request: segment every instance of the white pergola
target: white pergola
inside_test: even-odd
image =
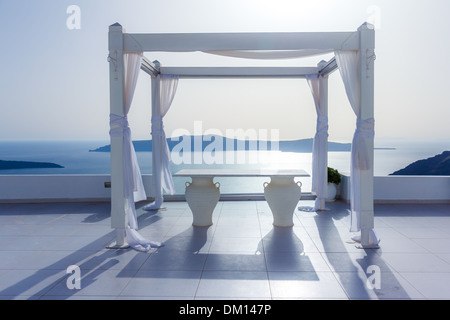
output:
[[[327,182],[328,97],[328,76],[334,71],[339,69],[353,110],[356,116],[356,128],[352,144],[351,177],[351,190],[352,226],[350,231],[361,231],[359,240],[362,248],[377,248],[378,240],[374,232],[373,186],[374,108],[374,55],[375,34],[373,26],[365,22],[354,32],[237,33],[217,33],[139,34],[125,33],[121,25],[117,23],[109,27],[110,97],[111,173],[111,227],[117,230],[116,242],[112,247],[132,246],[144,250],[150,246],[161,245],[144,239],[137,231],[135,202],[147,199],[132,143],[127,118],[140,69],[152,77],[152,158],[153,164],[152,181],[155,201],[147,208],[158,209],[163,200],[163,189],[170,192],[174,187],[168,167],[167,147],[162,121],[174,96],[179,78],[305,78],[310,86],[314,99],[317,115],[317,124],[313,152],[313,191],[317,196],[315,210],[324,210]],[[143,52],[193,52],[197,51],[244,58],[273,59],[300,57],[332,52],[336,55],[328,61],[322,61],[312,67],[163,67],[156,61],[152,62],[143,56]]]

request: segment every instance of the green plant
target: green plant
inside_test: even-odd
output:
[[[338,170],[328,167],[328,182],[331,183],[335,183],[337,186],[341,181],[341,176],[338,171]]]

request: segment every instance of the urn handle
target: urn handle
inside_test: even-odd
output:
[[[217,189],[220,189],[220,183],[219,182],[215,182],[214,184]]]

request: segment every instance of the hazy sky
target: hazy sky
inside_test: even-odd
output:
[[[371,1],[359,0],[336,1],[238,0],[73,0],[69,1],[41,0],[0,0],[0,62],[1,66],[0,81],[0,140],[59,139],[109,139],[109,77],[107,37],[109,25],[118,22],[130,33],[234,32],[354,31],[366,20],[373,22],[376,28],[375,101],[376,139],[450,139],[450,111],[448,93],[450,65],[446,56],[450,48],[450,0]],[[203,121],[203,129],[218,129],[225,133],[225,129],[279,129],[281,139],[309,138],[314,135],[316,117],[311,93],[305,80],[235,80],[180,80],[177,95],[165,119],[166,132],[169,137],[175,129],[184,128],[192,132],[194,121]],[[250,65],[315,66],[321,58],[288,60],[270,62],[219,57],[198,53],[183,54],[147,53],[149,60],[158,60],[165,66],[226,65]],[[350,142],[355,126],[355,117],[347,100],[339,71],[330,76],[329,95],[330,140]],[[142,71],[129,117],[134,139],[150,139],[150,78]],[[66,24],[72,13],[66,11],[71,4],[79,7],[80,28],[70,29]]]

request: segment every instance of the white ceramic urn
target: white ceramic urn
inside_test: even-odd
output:
[[[327,186],[327,196],[326,200],[327,202],[331,202],[335,201],[335,200],[337,193],[337,187],[335,183],[328,183]]]
[[[301,197],[301,182],[296,183],[292,177],[271,177],[271,183],[264,182],[264,194],[267,202],[272,212],[274,220],[272,225],[282,227],[289,227],[294,225],[293,220],[293,214]]]
[[[186,187],[185,194],[186,200],[193,214],[193,225],[202,227],[206,226],[210,226],[213,224],[212,219],[212,214],[220,198],[220,185],[218,182],[214,183],[212,177],[192,177],[192,183],[186,182]]]

